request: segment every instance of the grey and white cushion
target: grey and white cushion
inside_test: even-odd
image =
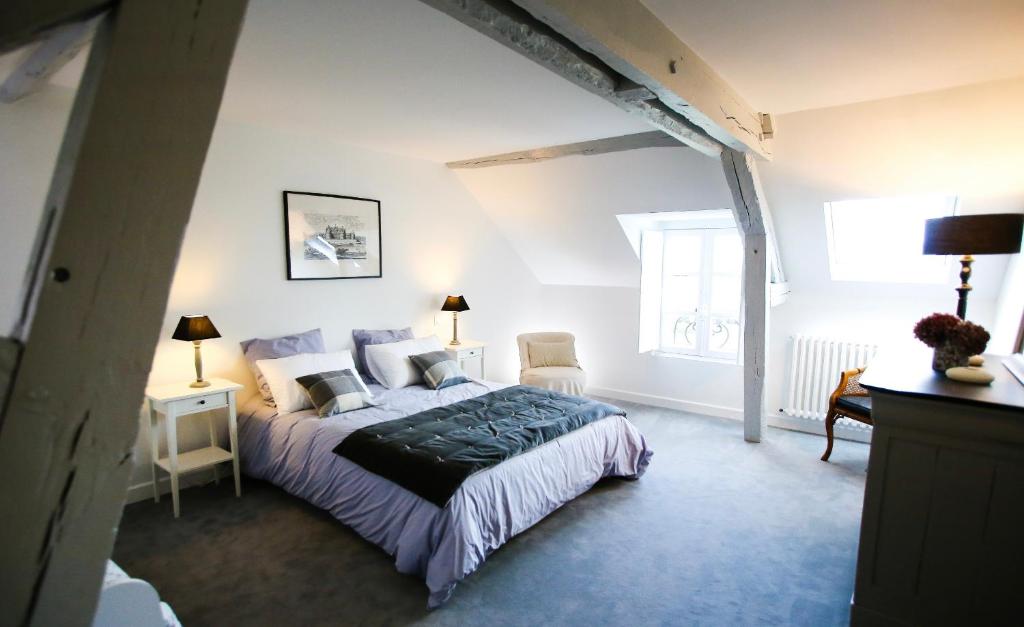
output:
[[[439,390],[450,386],[469,382],[468,378],[453,358],[444,350],[414,355],[408,357],[421,372],[425,383],[432,389]]]
[[[306,389],[296,380],[300,377],[320,373],[349,369],[354,373],[356,368],[350,351],[345,350],[329,353],[314,353],[295,355],[278,359],[258,360],[257,365],[267,382],[279,413],[290,413],[313,407]],[[370,391],[360,382],[363,392],[369,396]]]
[[[321,418],[359,409],[372,405],[372,400],[366,392],[358,376],[350,369],[346,369],[306,375],[295,379],[307,392],[309,397]]]
[[[276,406],[271,390],[263,374],[256,365],[257,361],[262,360],[284,358],[299,354],[314,353],[327,353],[320,328],[301,333],[274,338],[265,339],[257,338],[246,340],[240,343],[244,357],[257,383],[258,388],[265,403],[270,406]]]

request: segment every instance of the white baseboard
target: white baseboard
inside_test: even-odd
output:
[[[794,417],[782,414],[767,416],[768,425],[784,429],[825,436],[824,422],[822,421]],[[854,427],[838,422],[834,427],[834,438],[865,443],[870,443],[872,431],[871,429]]]
[[[590,395],[638,403],[648,405],[718,417],[742,420],[742,409],[653,395],[608,388],[588,387],[585,392]]]
[[[587,393],[619,401],[626,401],[648,405],[709,416],[716,416],[720,418],[730,418],[737,420],[743,420],[743,410],[738,408],[669,398],[669,396],[659,396],[652,394],[646,394],[608,387],[587,387]]]
[[[585,393],[595,396],[684,411],[704,415],[742,421],[743,417],[742,409],[698,402],[608,388],[588,387]],[[795,431],[825,436],[824,423],[819,421],[780,415],[766,415],[766,421],[769,426]],[[852,427],[837,423],[834,430],[834,437],[846,440],[870,443],[871,430]]]
[[[184,475],[179,475],[179,490],[194,486],[203,485],[214,481],[214,476],[211,467]],[[126,497],[126,504],[129,504],[153,498],[153,489],[152,482],[146,481],[129,486]],[[170,478],[165,474],[157,480],[160,495],[170,495]],[[219,471],[221,480],[233,481],[233,474],[229,465]]]

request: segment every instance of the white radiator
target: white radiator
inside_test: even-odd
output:
[[[793,340],[790,368],[788,403],[784,410],[790,416],[823,421],[827,410],[829,397],[838,384],[842,371],[865,366],[877,351],[877,346],[872,344],[809,336],[795,336]]]

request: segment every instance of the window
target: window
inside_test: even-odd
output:
[[[733,360],[738,360],[741,333],[742,247],[739,235],[730,217],[726,225],[700,228],[679,228],[677,223],[670,228],[643,230],[641,240],[641,313],[640,352],[653,350],[670,354],[697,356]]]
[[[851,200],[824,203],[831,278],[835,281],[858,281],[939,284],[946,282],[950,274],[947,257],[923,255],[924,224],[927,219],[954,215],[957,197],[930,195]]]

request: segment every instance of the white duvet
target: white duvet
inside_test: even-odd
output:
[[[424,578],[429,590],[428,607],[438,607],[450,597],[457,582],[480,566],[488,554],[606,476],[637,478],[644,473],[652,454],[638,430],[623,416],[609,416],[467,478],[444,509],[332,452],[346,436],[360,428],[483,394],[506,386],[484,382],[472,382],[434,391],[418,385],[390,391],[376,384],[369,387],[379,405],[322,419],[312,410],[281,414],[264,404],[258,394],[239,411],[239,440],[242,469],[248,475],[267,480],[323,509],[395,558],[397,570]]]

